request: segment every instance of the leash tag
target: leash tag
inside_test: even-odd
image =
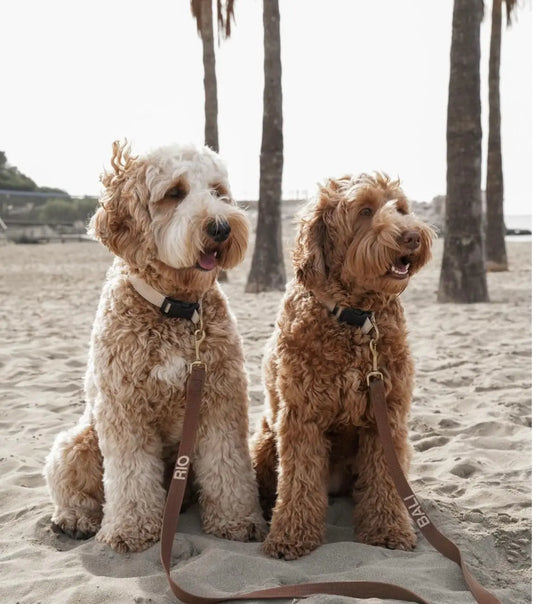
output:
[[[187,480],[190,463],[190,458],[186,455],[181,455],[176,460],[175,467],[173,477],[174,480],[181,480],[186,482]]]
[[[409,513],[420,529],[430,524],[430,520],[424,512],[420,504],[416,498],[414,494],[408,496],[403,498],[404,503]],[[413,500],[410,503],[409,500]]]

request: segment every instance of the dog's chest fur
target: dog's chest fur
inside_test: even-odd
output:
[[[324,430],[343,425],[362,426],[369,422],[367,375],[372,369],[372,355],[370,349],[371,335],[364,335],[360,329],[339,322],[322,306],[310,297],[297,294],[292,298],[289,294],[282,313],[272,358],[274,366],[279,366],[279,358],[284,367],[294,365],[292,375],[302,375],[302,392],[306,400],[306,414],[323,425]],[[386,389],[389,392],[395,389],[403,391],[412,389],[412,364],[407,342],[407,333],[402,306],[396,299],[390,306],[379,309],[374,315],[381,334],[377,346],[379,357],[379,370],[384,373]],[[282,397],[284,404],[292,405],[288,397]]]
[[[184,412],[186,387],[189,365],[195,358],[195,333],[197,326],[185,319],[168,318],[136,294],[125,280],[121,279],[104,289],[93,327],[88,373],[94,372],[88,379],[93,379],[97,390],[104,394],[100,398],[108,408],[108,412],[116,416],[118,412],[134,413],[142,417],[142,421],[156,425],[164,441],[175,442],[180,438]],[[204,297],[204,325],[206,337],[201,346],[201,357],[211,370],[219,370],[227,357],[242,358],[239,341],[235,335],[235,329],[224,299],[216,287]]]

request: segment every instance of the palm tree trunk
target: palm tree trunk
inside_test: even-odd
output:
[[[253,293],[272,290],[283,290],[286,283],[282,244],[281,205],[283,161],[283,137],[280,32],[280,18],[278,0],[263,0],[264,50],[264,73],[263,122],[260,164],[260,186],[255,248],[251,268],[245,291]]]
[[[212,4],[212,0],[202,0],[201,15],[201,25],[200,29],[203,51],[204,81],[205,105],[205,134],[204,138],[205,144],[215,151],[219,151],[217,116],[218,112],[217,89],[216,66],[214,42],[214,34]]]
[[[203,54],[204,78],[204,112],[205,116],[204,135],[204,144],[219,153],[218,124],[218,108],[217,85],[213,19],[212,0],[202,0],[202,4],[200,16],[200,33],[202,42]],[[218,278],[219,282],[228,282],[227,271],[220,271]]]
[[[502,28],[502,0],[493,0],[489,65],[489,122],[486,191],[487,212],[486,233],[486,261],[487,270],[498,271],[503,271],[508,269],[505,241],[506,230],[504,221],[503,204],[503,197],[504,193],[502,164],[501,141],[500,84],[500,59]]]
[[[481,176],[481,138],[480,69],[480,26],[483,8],[482,0],[455,0],[453,14],[447,125],[447,175],[446,230],[438,296],[439,302],[488,302],[487,284],[484,262],[484,246],[482,229]]]

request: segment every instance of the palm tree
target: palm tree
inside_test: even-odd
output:
[[[204,144],[219,153],[218,124],[218,109],[217,86],[213,20],[212,0],[191,0],[191,11],[196,21],[197,29],[202,41],[204,74],[204,111],[205,117]],[[224,7],[221,0],[216,0],[218,33],[229,39],[231,33],[231,21],[234,17],[234,0],[226,0]],[[227,271],[221,271],[217,280],[223,282],[227,281]]]
[[[260,161],[260,184],[256,238],[254,253],[246,287],[247,292],[255,293],[272,290],[283,290],[286,283],[282,244],[281,205],[283,161],[283,129],[280,38],[280,17],[278,0],[263,0],[264,52],[264,82],[262,139]]]
[[[502,17],[502,0],[493,0],[492,9],[491,36],[489,62],[489,120],[486,191],[486,269],[490,271],[504,271],[508,269],[505,241],[506,228],[504,223],[503,202],[504,193],[501,144],[500,83],[500,64]],[[507,18],[507,25],[510,25],[511,14],[516,6],[517,0],[503,0],[506,6]]]
[[[481,146],[480,59],[480,26],[483,10],[482,0],[455,0],[453,12],[447,126],[447,174],[446,229],[438,295],[439,302],[487,302],[488,298],[482,228],[481,179]]]
[[[205,109],[205,134],[204,138],[205,144],[218,152],[219,148],[217,119],[218,113],[217,86],[213,20],[212,0],[191,0],[191,11],[196,21],[197,29],[202,41],[203,53],[204,79]],[[234,16],[234,0],[226,0],[224,7],[221,0],[217,0],[217,13],[218,31],[227,39],[231,34],[231,21]]]

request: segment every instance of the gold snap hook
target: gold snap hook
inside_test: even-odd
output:
[[[189,372],[191,372],[194,366],[201,366],[206,367],[206,363],[201,361],[200,352],[200,347],[206,337],[205,331],[203,327],[203,320],[202,305],[200,300],[199,309],[199,327],[195,330],[194,334],[195,352],[195,360],[189,364]]]
[[[375,333],[374,337],[370,339],[369,345],[372,357],[372,371],[369,372],[366,377],[367,385],[370,385],[371,378],[379,379],[383,379],[383,374],[379,371],[378,366],[378,361],[379,357],[377,349],[377,342],[379,338],[379,331],[373,315],[372,316],[371,321]]]
[[[199,329],[194,332],[195,343],[195,352],[196,356],[195,361],[200,361],[200,347],[206,336],[205,331],[203,329]]]
[[[378,355],[376,341],[375,339],[371,339],[369,344],[372,356],[372,368],[374,372],[378,370]]]

